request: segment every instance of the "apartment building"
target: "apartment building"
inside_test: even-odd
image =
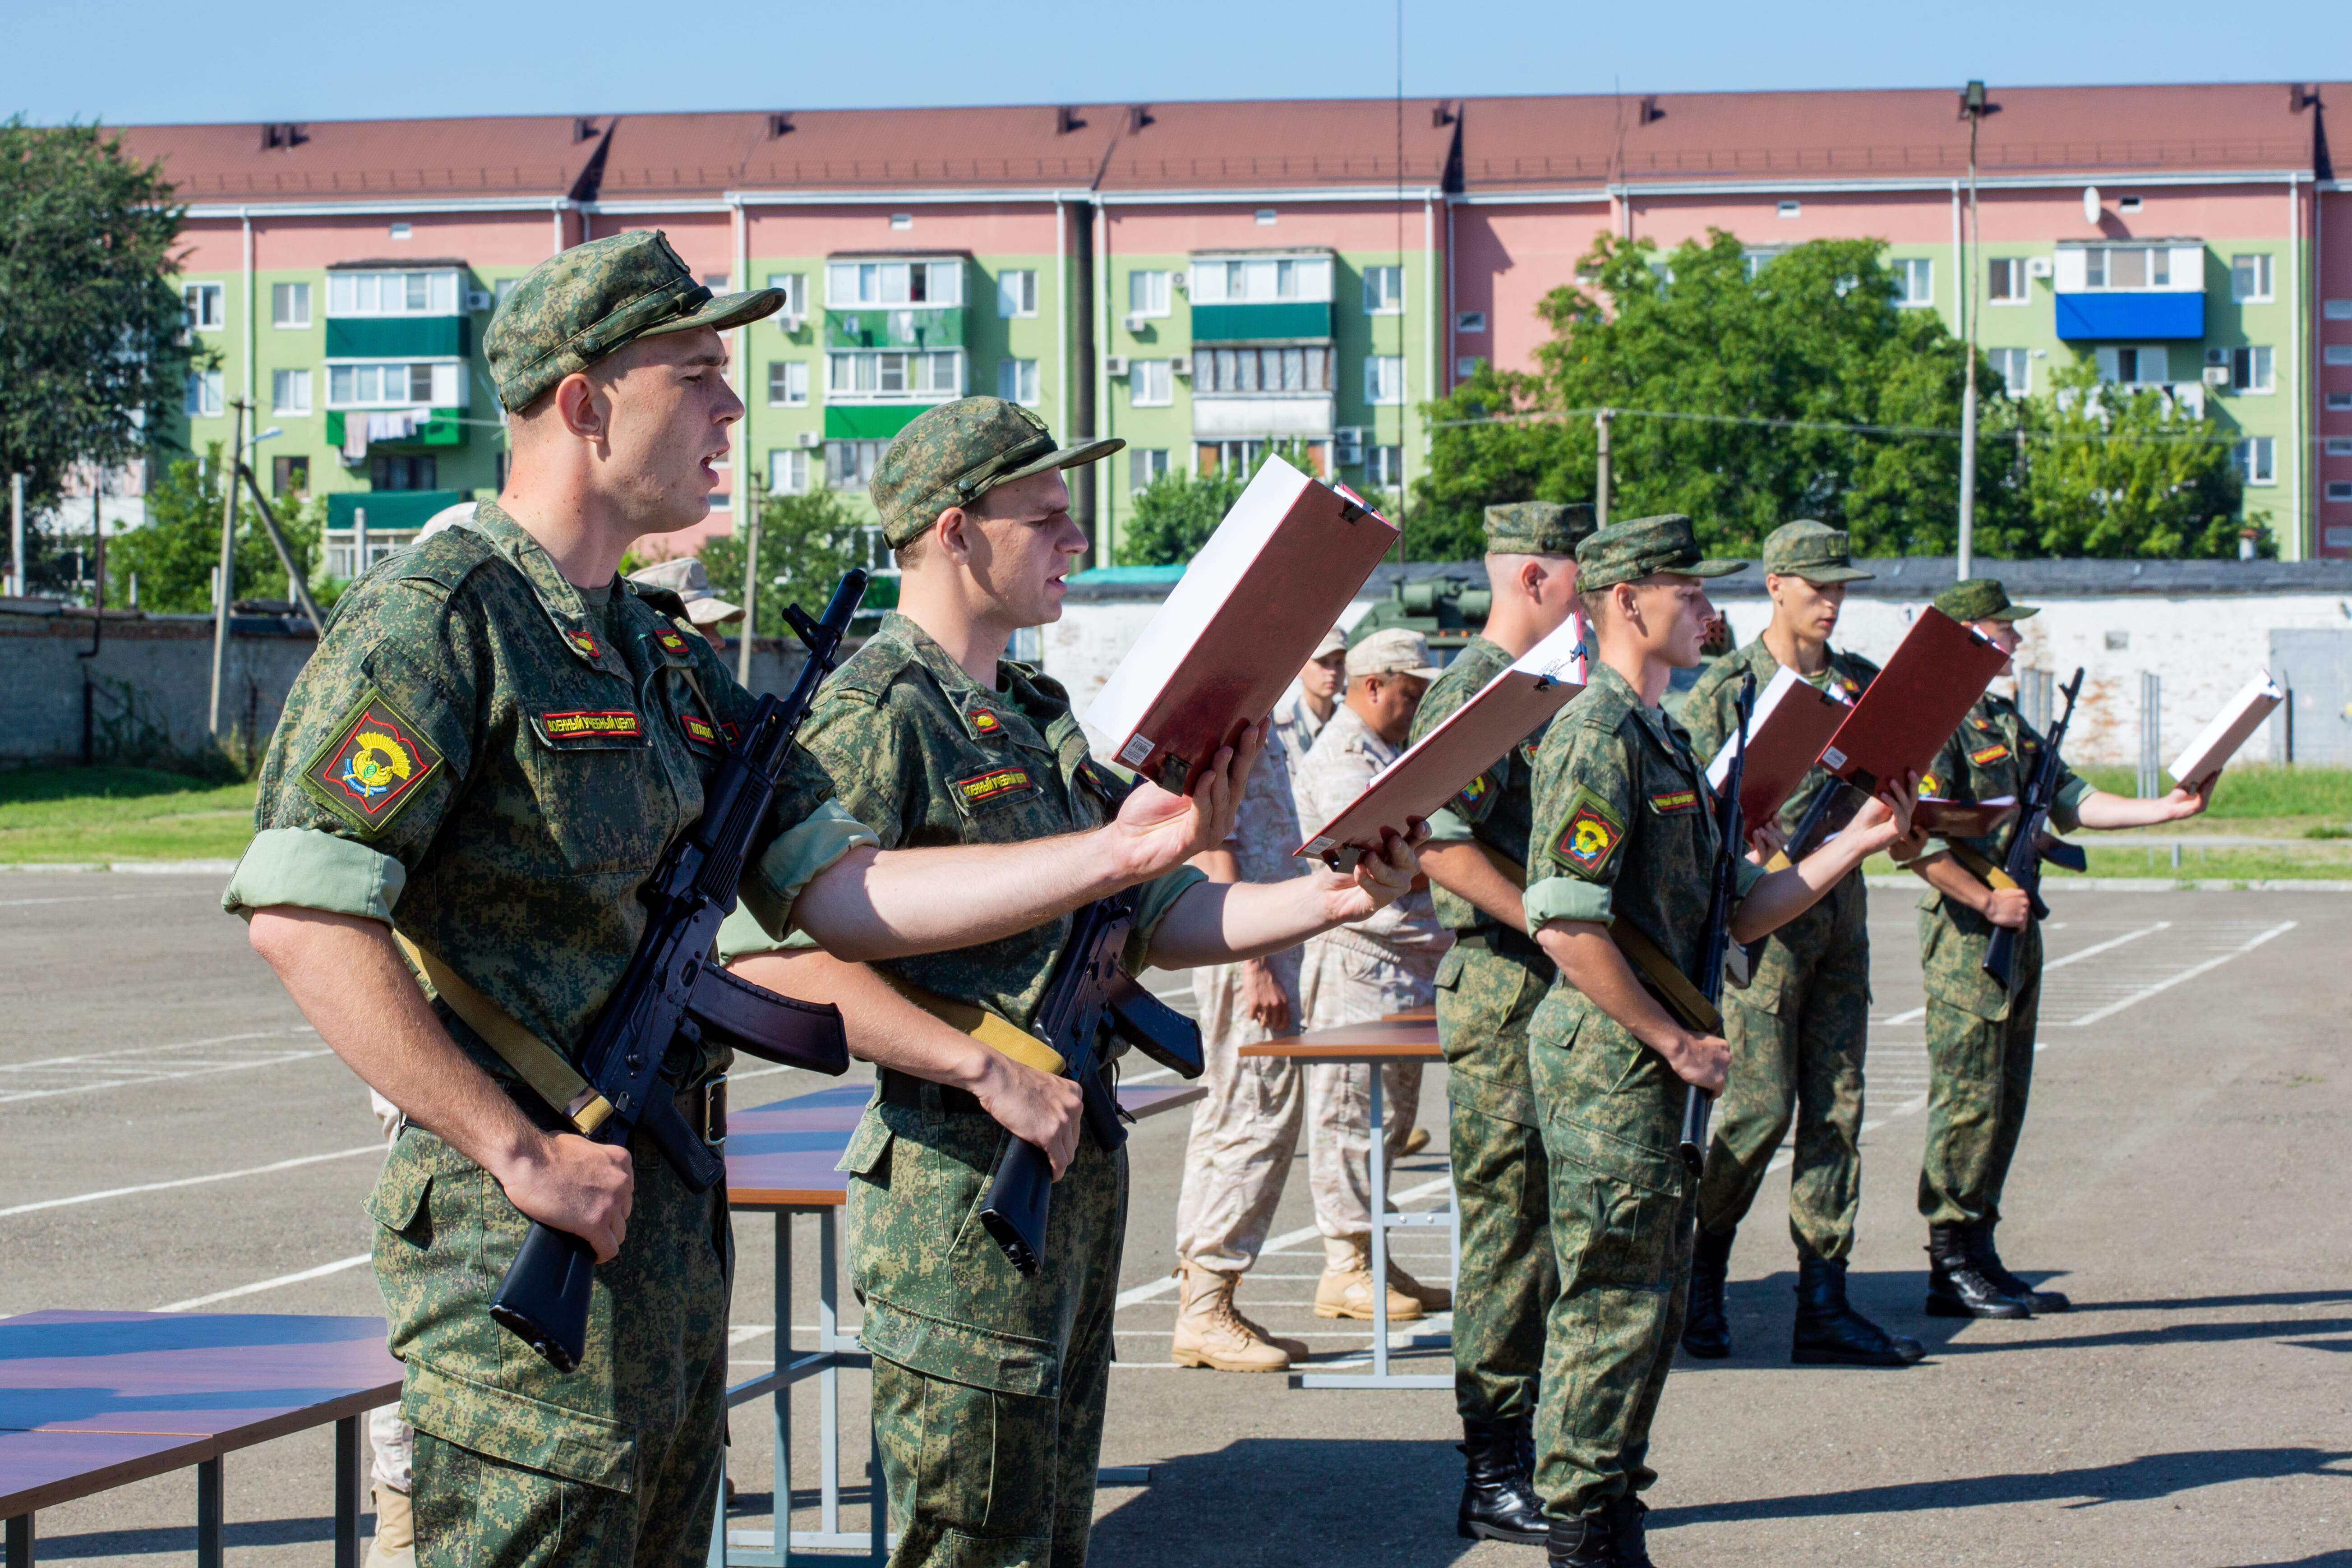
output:
[[[1080,517],[1113,547],[1136,490],[1163,472],[1246,463],[1270,441],[1302,440],[1328,472],[1371,489],[1409,484],[1426,446],[1419,405],[1487,362],[1527,367],[1547,331],[1535,309],[1602,232],[1674,244],[1727,229],[1763,264],[1787,245],[1829,236],[1882,240],[1909,304],[1958,324],[1970,288],[1981,342],[2011,390],[2042,391],[2053,368],[2083,357],[2108,381],[2152,385],[2222,427],[2284,556],[2352,556],[2352,207],[2329,163],[2324,110],[2352,86],[1998,89],[1980,131],[1974,226],[1967,183],[1969,126],[1951,90],[805,111],[131,128],[132,151],[163,161],[188,204],[188,319],[219,364],[189,383],[183,439],[226,441],[228,399],[248,397],[275,436],[255,456],[276,487],[330,498],[331,571],[356,560],[362,508],[371,554],[401,543],[431,511],[499,483],[505,443],[478,341],[502,289],[555,249],[630,227],[659,227],[712,287],[780,286],[788,309],[736,334],[734,376],[749,408],[709,532],[726,532],[754,490],[840,489],[856,506],[887,441],[926,405],[980,391],[1035,405],[1061,433],[1124,436],[1130,449],[1079,487]]]

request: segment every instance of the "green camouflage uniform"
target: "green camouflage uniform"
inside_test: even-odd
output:
[[[1718,1105],[1697,1204],[1697,1223],[1713,1233],[1729,1232],[1745,1217],[1794,1118],[1797,1129],[1790,1187],[1790,1228],[1801,1256],[1841,1261],[1851,1254],[1860,1188],[1865,1053],[1870,991],[1865,887],[1857,868],[1806,911],[1766,938],[1746,988],[1727,987],[1723,1007],[1732,1058],[1726,1092]],[[1752,670],[1759,695],[1781,668],[1760,637],[1709,667],[1679,710],[1698,757],[1710,761],[1733,732],[1742,673]],[[1845,535],[1814,523],[1791,523],[1766,541],[1765,571],[1832,582],[1867,577],[1846,565]],[[1851,653],[1832,648],[1827,669],[1810,683],[1853,702],[1878,674],[1875,664]],[[1816,765],[1780,810],[1780,825],[1791,834],[1830,776]],[[1775,560],[1795,544],[1811,545],[1822,563]]]
[[[1645,1457],[1651,1426],[1680,1332],[1691,1246],[1690,1202],[1696,1184],[1676,1152],[1687,1088],[1664,1060],[1559,975],[1529,1023],[1531,1083],[1549,1169],[1549,1209],[1560,1281],[1548,1324],[1537,1430],[1536,1488],[1554,1519],[1590,1514],[1655,1480]],[[1702,768],[1681,729],[1611,667],[1595,663],[1588,688],[1552,721],[1535,762],[1527,915],[1531,932],[1549,921],[1631,921],[1689,977],[1698,974],[1717,834]],[[1592,589],[1664,571],[1712,577],[1738,564],[1701,560],[1684,518],[1643,519],[1599,531],[1578,549],[1581,584]],[[1762,873],[1744,858],[1735,862],[1741,897]]]
[[[1458,1414],[1466,1421],[1515,1421],[1534,1414],[1546,1321],[1559,1283],[1549,1213],[1549,1173],[1528,1077],[1527,1026],[1557,971],[1523,928],[1498,923],[1465,899],[1433,886],[1437,916],[1456,939],[1436,973],[1436,1012],[1448,1069],[1449,1146],[1460,1232],[1460,1263],[1452,1324]],[[1478,842],[1523,869],[1528,864],[1533,763],[1545,731],[1541,727],[1470,783],[1432,818],[1432,841]],[[1567,555],[1593,530],[1590,507],[1530,502],[1486,509],[1486,547],[1495,553]],[[1482,637],[1474,638],[1429,688],[1415,715],[1411,739],[1416,743],[1513,662],[1511,654]]]
[[[754,708],[669,594],[622,584],[576,588],[512,517],[486,501],[474,517],[371,571],[339,601],[273,734],[257,794],[257,832],[224,897],[236,913],[287,904],[391,924],[569,1059],[628,963],[647,916],[636,894],[671,841],[697,820],[723,743]],[[402,1414],[417,1430],[414,1498],[420,1561],[429,1564],[702,1563],[717,1514],[732,1249],[722,1191],[689,1194],[649,1142],[635,1146],[635,1203],[620,1255],[596,1271],[584,1359],[564,1375],[489,1321],[487,1306],[530,1226],[486,1170],[413,1123],[401,1132],[368,1204],[393,1352],[406,1363]],[[502,308],[485,342],[505,405],[519,410],[566,374],[642,335],[757,319],[782,300],[771,291],[711,300],[656,232],[642,231],[565,251],[533,272]],[[777,817],[741,881],[743,907],[778,931],[805,881],[871,834],[828,803],[824,775],[796,751],[782,778]],[[497,1054],[436,996],[432,1005],[456,1043],[546,1127],[552,1117]],[[715,1048],[680,1087],[689,1092],[726,1064]]]
[[[1917,1206],[1931,1224],[1973,1224],[2000,1219],[2000,1198],[2024,1120],[2032,1071],[2042,952],[2038,921],[2017,946],[2020,983],[2014,1000],[1980,968],[1995,928],[1985,917],[1930,889],[1917,901],[1931,1084]],[[1921,792],[1958,800],[2024,798],[2046,746],[2010,700],[1988,692],[1938,752]],[[2061,764],[2050,822],[2061,833],[2078,827],[2077,807],[2093,787]],[[2007,829],[1990,837],[1955,841],[1999,866],[2005,858]],[[1934,854],[1950,846],[1931,837],[1923,854]]]

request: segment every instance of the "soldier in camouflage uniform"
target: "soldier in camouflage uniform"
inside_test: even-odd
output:
[[[647,1142],[626,1148],[590,1142],[531,1090],[488,1035],[527,1036],[576,1073],[576,1047],[632,956],[647,914],[636,893],[674,838],[697,821],[720,748],[754,709],[670,594],[624,585],[615,568],[633,539],[699,521],[740,405],[726,384],[722,331],[776,310],[778,290],[712,298],[656,232],[642,230],[567,250],[529,274],[493,319],[484,346],[510,421],[513,462],[505,497],[367,574],[338,604],[274,733],[258,789],[256,835],[223,898],[322,1036],[406,1121],[369,1202],[393,1352],[406,1363],[402,1413],[415,1430],[413,1497],[419,1558],[427,1564],[699,1563],[708,1557],[719,1497],[732,1247],[722,1191],[690,1192]],[[740,887],[744,908],[776,932],[791,922],[880,953],[963,941],[1001,919],[1044,918],[1070,905],[1071,873],[1085,863],[1150,875],[1223,836],[1216,812],[1188,803],[1150,857],[1113,833],[1003,882],[998,909],[973,912],[962,894],[998,868],[965,850],[876,859],[873,834],[828,801],[829,781],[796,750]],[[584,1359],[562,1373],[490,1321],[488,1302],[535,1219],[583,1237],[599,1258]],[[712,1047],[673,1085],[691,1123],[727,1057]],[[421,987],[393,940],[394,930],[446,984]],[[1033,1072],[1038,1100],[1058,1086]]]
[[[961,1090],[887,1069],[846,1152],[851,1267],[874,1365],[875,1426],[900,1541],[892,1562],[951,1568],[1083,1563],[1090,1524],[1126,1213],[1126,1155],[1083,1141],[1053,1191],[1048,1230],[1035,1276],[1024,1279],[975,1220],[1010,1134]],[[1003,656],[1013,629],[1058,618],[1065,574],[1087,541],[1069,518],[1063,468],[1117,450],[1117,440],[1059,448],[1037,416],[1003,399],[973,396],[929,409],[902,430],[877,467],[872,496],[903,571],[899,608],[826,685],[802,738],[834,779],[841,800],[883,843],[1034,847],[1109,819],[1129,787],[1093,757],[1061,685]],[[1214,885],[1188,867],[1144,886],[1124,965],[1181,968],[1278,952],[1341,920],[1360,919],[1404,893],[1418,868],[1410,850],[1397,839],[1348,879],[1323,872],[1271,884]],[[1025,1029],[1073,927],[1057,917],[979,944],[881,966],[945,1012],[962,1004]],[[983,881],[967,898],[994,898]]]
[[[1641,1493],[1655,1478],[1646,1461],[1649,1433],[1679,1331],[1696,1180],[1675,1152],[1688,1087],[1720,1090],[1729,1047],[1707,1023],[1696,980],[1703,952],[1717,832],[1709,788],[1684,732],[1657,705],[1672,669],[1695,664],[1708,605],[1702,580],[1739,569],[1741,563],[1702,559],[1686,518],[1664,516],[1604,528],[1578,546],[1580,595],[1601,651],[1587,688],[1551,721],[1537,756],[1526,915],[1530,931],[1559,971],[1529,1025],[1531,1089],[1541,1121],[1559,1284],[1548,1327],[1538,1421],[1536,1484],[1550,1521],[1549,1560],[1554,1565],[1648,1565]],[[1843,834],[1796,866],[1767,874],[1748,859],[1735,860],[1733,940],[1754,941],[1801,912],[1863,859],[1908,831],[1907,799],[1897,785],[1897,809],[1874,799]],[[1661,996],[1681,996],[1693,1023],[1662,1006]]]
[[[2039,921],[2031,921],[2028,896],[1999,871],[2009,849],[2009,830],[1978,839],[1931,837],[1911,867],[1929,886],[1917,903],[1931,1076],[1918,1205],[1929,1226],[1930,1279],[1925,1310],[1931,1316],[2019,1318],[2069,1310],[2066,1295],[2037,1289],[2005,1268],[1994,1241],[2005,1179],[2021,1131],[2032,1072],[2042,953]],[[1922,784],[1922,794],[1958,800],[2023,799],[2042,762],[2047,744],[2008,698],[1987,692],[1940,751]],[[2061,764],[2049,818],[2054,830],[2122,828],[2184,819],[2203,810],[2210,794],[2178,787],[2161,799],[2131,800],[2095,789]],[[2012,654],[2022,640],[2015,624],[2039,610],[2011,604],[1997,579],[1962,580],[1933,604]],[[1996,926],[2023,931],[2015,959],[2021,972],[2015,997],[1980,969]]]
[[[1888,1336],[1849,1306],[1844,1281],[1859,1198],[1864,1060],[1870,993],[1865,890],[1857,868],[1813,908],[1766,939],[1747,987],[1727,990],[1725,1014],[1734,1059],[1697,1198],[1697,1223],[1683,1346],[1695,1356],[1717,1360],[1731,1353],[1723,1295],[1733,1239],[1794,1119],[1797,1125],[1789,1217],[1800,1261],[1792,1360],[1899,1367],[1925,1353],[1916,1340]],[[1762,563],[1774,607],[1770,624],[1755,641],[1709,666],[1679,710],[1697,756],[1710,760],[1732,735],[1743,674],[1752,674],[1759,695],[1784,666],[1846,703],[1855,701],[1878,672],[1869,659],[1828,646],[1849,583],[1872,576],[1852,566],[1846,534],[1810,520],[1777,529],[1764,542]],[[1844,788],[1815,766],[1780,811],[1782,830],[1793,834],[1822,790]]]
[[[1456,1396],[1467,1474],[1456,1521],[1462,1535],[1542,1544],[1549,1530],[1526,1463],[1523,1439],[1532,1429],[1547,1317],[1558,1286],[1548,1206],[1549,1173],[1528,1079],[1527,1026],[1553,977],[1554,966],[1526,932],[1523,897],[1532,800],[1532,763],[1545,731],[1540,727],[1470,783],[1434,817],[1423,853],[1439,921],[1456,937],[1435,975],[1437,1019],[1448,1067],[1449,1149],[1462,1242],[1453,1329]],[[1486,625],[1431,686],[1415,715],[1412,739],[1418,742],[1519,658],[1570,619],[1576,610],[1574,547],[1595,530],[1591,507],[1529,501],[1486,509],[1486,563],[1494,599]]]

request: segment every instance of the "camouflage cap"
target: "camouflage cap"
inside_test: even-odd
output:
[[[520,281],[498,309],[484,335],[484,352],[502,405],[509,412],[520,412],[562,381],[642,337],[703,328],[724,330],[762,318],[781,309],[786,298],[778,289],[719,295],[698,282],[659,230],[636,230],[583,243],[542,261]]]
[[[1486,550],[1491,553],[1549,555],[1573,555],[1578,545],[1598,529],[1594,510],[1591,505],[1530,501],[1486,507],[1485,513]]]
[[[1762,568],[1769,574],[1795,576],[1817,586],[1874,578],[1874,574],[1851,566],[1849,533],[1813,520],[1800,520],[1783,525],[1767,537],[1762,549]]]
[[[1096,439],[1067,447],[1057,447],[1044,419],[1022,405],[994,396],[971,396],[929,408],[905,426],[881,458],[868,489],[881,519],[885,542],[893,549],[900,548],[933,524],[944,509],[970,505],[996,486],[1034,474],[1096,462],[1126,446],[1122,438]]]
[[[1987,576],[1962,580],[1932,600],[1933,607],[1956,620],[1965,623],[1988,620],[2014,622],[2038,615],[2039,607],[2011,605],[2000,581]]]
[[[1745,570],[1746,562],[1704,558],[1699,552],[1688,516],[1670,514],[1630,521],[1601,529],[1583,540],[1575,552],[1579,565],[1578,586],[1580,591],[1603,589],[1663,572],[1707,579]]]

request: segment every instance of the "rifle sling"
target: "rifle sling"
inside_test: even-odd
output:
[[[1989,887],[1998,889],[2016,889],[2020,886],[2005,870],[1974,849],[1956,841],[1948,841],[1948,849],[1957,863]]]
[[[1041,1039],[973,1003],[947,998],[885,973],[883,978],[907,1001],[979,1043],[1015,1061],[1048,1074],[1060,1075],[1067,1066],[1061,1055]]]
[[[613,1114],[613,1107],[553,1048],[403,932],[394,932],[400,948],[444,1002],[550,1105],[583,1134],[592,1134]]]
[[[1610,922],[1610,937],[1654,994],[1685,1027],[1719,1035],[1723,1020],[1719,1011],[1648,936],[1626,920],[1618,917]]]

